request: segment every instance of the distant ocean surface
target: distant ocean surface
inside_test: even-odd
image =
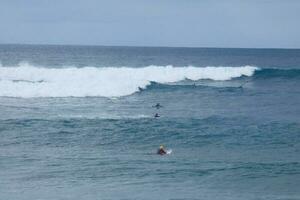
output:
[[[10,200],[21,199],[27,200],[80,199],[88,200],[103,199],[147,199],[264,200],[300,200],[300,50],[278,49],[234,49],[198,48],[118,47],[35,45],[0,45],[0,199]],[[161,143],[168,149],[172,149],[172,154],[164,156],[157,155],[156,151]],[[152,106],[159,102],[163,107],[158,109]],[[156,120],[153,116],[157,113],[161,116]]]

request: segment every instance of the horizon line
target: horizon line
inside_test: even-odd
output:
[[[207,46],[202,46],[197,47],[191,46],[155,46],[150,45],[146,46],[138,45],[108,45],[94,44],[96,45],[88,44],[56,44],[38,43],[0,43],[0,45],[20,45],[39,46],[37,45],[44,46],[77,46],[96,47],[115,47],[142,48],[189,48],[193,49],[191,48],[197,49],[195,48],[210,49],[262,49],[287,50],[300,50],[300,46],[299,48],[283,47],[227,47]]]

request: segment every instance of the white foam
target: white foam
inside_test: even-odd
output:
[[[202,79],[221,80],[228,80],[242,76],[252,76],[257,68],[252,66],[234,67],[202,67],[204,68],[190,66],[186,67],[160,66],[151,66],[139,68],[121,67],[108,67],[102,68],[90,67],[78,68],[74,67],[64,68],[45,68],[28,65],[23,63],[15,67],[0,67],[0,96],[17,97],[29,98],[32,97],[67,97],[71,96],[76,97],[94,96],[111,97],[118,97],[132,94],[141,88],[145,88],[151,81],[164,84],[181,81],[185,79],[196,80]]]

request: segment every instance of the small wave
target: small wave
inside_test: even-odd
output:
[[[251,66],[231,67],[198,67],[190,66],[184,67],[162,66],[151,66],[138,68],[122,67],[108,67],[102,68],[90,67],[78,68],[74,67],[64,68],[48,68],[38,67],[27,64],[21,64],[16,67],[0,67],[0,96],[29,98],[36,97],[85,97],[90,96],[113,97],[117,97],[129,95],[145,88],[153,82],[162,84],[178,82],[187,79],[197,81],[195,80],[207,79],[219,81],[224,81],[243,76],[252,76],[259,68]]]
[[[264,69],[255,71],[254,77],[257,78],[263,78],[261,79],[268,78],[299,78],[300,76],[300,69],[278,69],[266,68],[268,69]]]

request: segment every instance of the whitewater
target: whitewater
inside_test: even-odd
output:
[[[208,79],[216,81],[224,81],[243,76],[252,76],[259,68],[252,66],[230,67],[213,67],[215,66],[202,67],[186,66],[186,67],[160,66],[150,66],[137,68],[127,67],[103,67],[99,68],[93,67],[84,67],[80,68],[74,67],[52,68],[38,67],[27,64],[20,64],[19,66],[13,67],[0,67],[0,96],[29,98],[34,97],[83,97],[90,96],[113,97],[119,97],[133,94],[141,89],[144,89],[153,82],[163,84],[179,82],[187,79],[194,81],[204,79]]]

